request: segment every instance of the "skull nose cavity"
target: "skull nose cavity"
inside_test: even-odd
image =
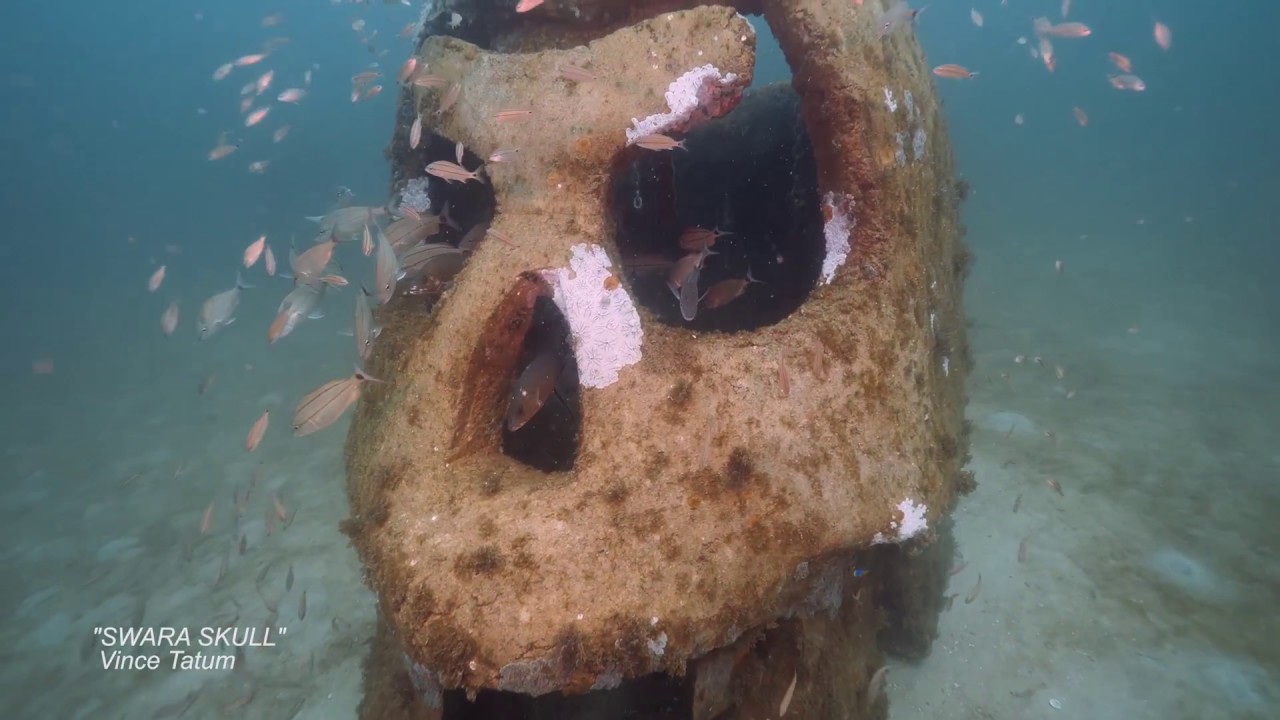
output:
[[[534,306],[532,322],[525,337],[521,354],[511,378],[505,404],[502,431],[502,452],[511,458],[544,472],[568,471],[572,469],[576,459],[581,421],[581,410],[578,369],[571,342],[569,323],[550,297],[538,297]]]
[[[451,182],[427,173],[426,168],[430,163],[442,160],[458,164],[472,172],[486,167],[481,157],[464,148],[458,163],[457,142],[424,128],[417,149],[410,148],[408,130],[415,117],[410,93],[405,96],[410,99],[401,106],[402,119],[392,143],[401,144],[401,150],[390,153],[395,160],[391,209],[399,214],[419,213],[431,228],[414,234],[389,233],[389,238],[402,261],[410,263],[415,259],[430,257],[430,253],[421,253],[423,244],[445,244],[470,252],[483,240],[484,232],[493,220],[496,209],[495,193],[488,182]],[[412,295],[424,295],[430,303],[438,299],[452,277],[437,277],[439,273],[406,267],[408,277],[399,290]],[[416,247],[420,253],[410,254]],[[450,266],[451,273],[457,268]]]

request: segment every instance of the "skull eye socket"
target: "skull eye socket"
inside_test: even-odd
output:
[[[609,207],[617,229],[617,243],[634,297],[663,323],[700,330],[745,331],[781,321],[801,306],[820,276],[825,249],[813,151],[800,114],[799,96],[787,85],[775,84],[747,92],[740,105],[724,117],[708,121],[680,138],[688,150],[652,151],[630,146],[619,160],[611,181]],[[706,243],[708,231],[714,238],[697,275],[686,275],[678,264]],[[697,284],[680,291],[678,280],[693,276]]]
[[[402,149],[393,152],[393,207],[402,213],[408,208],[422,215],[432,227],[430,232],[403,232],[395,222],[387,228],[387,237],[402,260],[409,250],[424,243],[442,243],[469,250],[492,222],[496,209],[496,198],[489,182],[451,182],[426,174],[427,164],[441,160],[457,162],[457,143],[424,127],[418,148],[409,149],[408,129],[413,122],[412,94],[406,94],[406,100],[401,106],[400,117],[393,143]],[[452,275],[441,277],[423,267],[416,268],[405,266],[407,278],[399,285],[404,294],[425,297],[429,306],[451,285]],[[472,171],[485,167],[484,160],[469,150],[463,149],[461,166]],[[449,265],[450,272],[455,272],[461,267]]]

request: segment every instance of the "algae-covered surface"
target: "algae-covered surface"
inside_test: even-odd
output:
[[[536,471],[501,452],[502,394],[526,325],[510,309],[527,272],[565,266],[575,245],[599,245],[620,261],[602,196],[618,160],[640,150],[624,147],[632,120],[667,111],[667,86],[688,70],[710,64],[724,77],[750,78],[754,33],[731,9],[708,7],[662,15],[613,32],[580,49],[497,55],[455,39],[429,38],[418,61],[463,88],[432,129],[483,157],[513,143],[521,146],[518,166],[487,166],[499,209],[492,224],[512,243],[482,242],[453,287],[431,310],[399,298],[379,314],[385,328],[368,370],[387,383],[367,387],[347,441],[352,535],[381,608],[408,655],[447,688],[580,693],[653,672],[683,674],[691,661],[791,612],[839,606],[853,576],[797,574],[797,567],[820,558],[845,558],[874,544],[921,537],[947,512],[958,486],[967,441],[961,418],[967,361],[958,295],[965,267],[956,217],[958,198],[943,124],[918,51],[906,39],[871,52],[858,42],[874,32],[868,16],[854,16],[836,3],[766,3],[766,14],[797,74],[802,114],[813,141],[828,247],[843,230],[852,248],[829,284],[819,284],[800,308],[778,323],[748,331],[695,333],[661,322],[641,306],[642,356],[608,387],[583,389],[581,430],[572,471]],[[605,74],[603,82],[571,84],[556,78],[555,69],[567,61]],[[434,113],[449,90],[408,89],[412,109]],[[495,122],[496,113],[514,108],[534,111],[520,122]],[[887,108],[886,91],[910,102]],[[729,111],[730,98],[706,118]]]

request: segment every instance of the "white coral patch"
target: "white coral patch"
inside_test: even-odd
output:
[[[913,135],[913,159],[917,161],[921,160],[924,155],[926,140],[926,134],[923,128],[918,128]]]
[[[890,113],[896,113],[898,105],[894,97],[893,91],[889,88],[885,86],[884,90],[885,104]]]
[[[836,271],[846,260],[851,250],[851,237],[854,221],[848,210],[852,205],[852,199],[848,196],[838,199],[834,193],[828,192],[824,199],[824,204],[829,208],[831,218],[824,226],[826,250],[823,262],[822,275],[822,284],[829,284],[834,278]]]
[[[671,83],[665,93],[665,98],[671,112],[652,115],[642,120],[633,118],[633,128],[626,130],[628,144],[645,135],[658,134],[690,117],[698,107],[701,101],[699,95],[705,81],[709,78],[713,78],[722,86],[731,85],[739,79],[735,73],[722,74],[720,70],[709,63],[688,71]]]
[[[638,313],[632,300],[621,285],[610,290],[605,287],[610,274],[611,261],[603,248],[597,245],[579,244],[571,247],[572,255],[569,268],[546,271],[544,276],[554,289],[554,301],[568,321],[573,339],[580,381],[585,387],[602,388],[617,382],[619,370],[641,360],[640,346],[643,333]]]
[[[908,498],[897,505],[897,509],[904,516],[900,522],[895,520],[890,522],[890,527],[896,531],[896,537],[890,538],[881,533],[876,533],[872,540],[872,544],[883,544],[893,542],[903,542],[916,536],[927,529],[927,506],[922,503],[918,504]]]
[[[427,213],[432,209],[428,192],[429,188],[429,178],[423,177],[409,180],[401,192],[401,208],[406,206],[420,213]]]

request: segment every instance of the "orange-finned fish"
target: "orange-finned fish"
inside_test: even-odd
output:
[[[1172,34],[1170,29],[1166,25],[1158,21],[1154,21],[1153,36],[1155,41],[1160,48],[1164,50],[1170,50],[1172,43]]]
[[[1136,75],[1128,74],[1121,75],[1112,75],[1108,76],[1108,80],[1113,87],[1120,90],[1139,92],[1145,91],[1146,87],[1145,82]]]
[[[1092,35],[1091,29],[1083,23],[1077,22],[1066,22],[1048,26],[1045,30],[1045,34],[1060,38],[1069,39],[1083,38]]]
[[[442,115],[453,107],[457,102],[460,97],[461,87],[461,83],[452,83],[445,94],[437,111],[437,115]]]
[[[939,77],[954,79],[971,79],[979,74],[964,67],[956,64],[944,64],[933,68],[932,73]]]
[[[223,132],[220,136],[217,145],[208,154],[209,161],[215,161],[223,158],[230,154],[239,148],[239,143],[232,143],[227,140],[229,133]]]
[[[154,271],[149,278],[147,285],[149,292],[154,292],[159,289],[165,277],[166,265],[162,265]]]
[[[560,65],[559,72],[561,77],[572,82],[588,82],[598,79],[597,75],[579,66],[571,64]]]
[[[508,109],[499,111],[495,116],[495,120],[499,123],[503,123],[525,119],[533,115],[533,111],[525,109]]]
[[[251,268],[258,260],[265,248],[266,237],[264,234],[246,247],[243,254],[243,263],[246,268]]]
[[[1054,55],[1054,51],[1051,43],[1047,37],[1040,37],[1039,42],[1039,52],[1042,60],[1047,69],[1051,72],[1055,71],[1056,67],[1056,61]]]
[[[404,62],[399,71],[398,76],[398,82],[402,84],[406,83],[413,75],[416,70],[418,65],[418,61],[416,57],[411,57]]]
[[[240,57],[234,61],[235,66],[242,67],[256,64],[266,58],[266,54],[252,54]]]
[[[420,114],[416,116],[414,121],[410,128],[409,139],[410,148],[416,150],[420,144],[422,131],[422,116]],[[367,251],[365,254],[368,255]]]
[[[265,411],[255,422],[252,426],[247,436],[245,448],[247,452],[253,452],[260,443],[269,425],[269,411]]]
[[[745,278],[731,278],[720,281],[713,285],[706,291],[703,306],[709,310],[722,307],[743,295],[749,284],[762,282],[753,277],[751,270],[749,267]]]
[[[435,88],[444,87],[449,84],[446,78],[436,75],[419,73],[413,77],[412,82],[416,87],[429,88]]]
[[[332,239],[317,244],[300,255],[294,260],[293,267],[294,274],[299,282],[306,282],[314,277],[318,277],[328,265],[333,255],[335,243]]]
[[[1075,118],[1079,125],[1083,127],[1088,125],[1088,116],[1080,107],[1073,107],[1073,113]],[[1060,273],[1060,260],[1058,266]]]
[[[266,273],[270,276],[274,276],[276,272],[276,262],[275,257],[269,245],[265,245],[264,248],[264,262]]]
[[[1108,53],[1108,57],[1115,67],[1123,73],[1132,73],[1132,64],[1129,58],[1124,55],[1113,52]]]
[[[723,231],[716,227],[710,230],[699,227],[690,227],[683,231],[678,241],[679,247],[687,252],[699,252],[706,247],[712,247],[719,237],[732,234],[730,231]]]
[[[498,163],[511,161],[519,151],[513,148],[500,148],[492,153],[489,158],[489,162]]]
[[[297,103],[306,97],[307,91],[300,88],[288,88],[281,92],[277,97],[277,101],[284,103]]]
[[[442,160],[430,163],[426,168],[427,173],[446,180],[450,183],[472,181],[483,182],[478,169],[474,171],[469,171],[456,163]]]
[[[506,418],[507,429],[514,432],[525,426],[538,412],[555,392],[556,383],[564,368],[564,359],[559,352],[547,351],[539,354],[522,370],[512,387],[508,402]]]
[[[527,12],[543,4],[544,0],[520,0],[515,9],[517,13],[522,13]]]
[[[200,535],[207,535],[212,526],[212,522],[214,507],[214,503],[212,500],[203,513],[200,528]]]
[[[255,84],[255,95],[261,95],[270,85],[274,76],[274,70],[268,70],[258,78]]]
[[[659,151],[670,151],[677,148],[686,149],[684,141],[677,141],[668,136],[659,134],[652,134],[638,137],[632,143],[644,149]]]
[[[166,336],[172,335],[178,325],[179,319],[179,310],[177,301],[172,301],[161,317],[161,328]]]
[[[259,108],[248,115],[245,120],[244,123],[246,127],[250,127],[254,126],[263,120],[267,116],[270,111],[270,106],[269,106]]]

